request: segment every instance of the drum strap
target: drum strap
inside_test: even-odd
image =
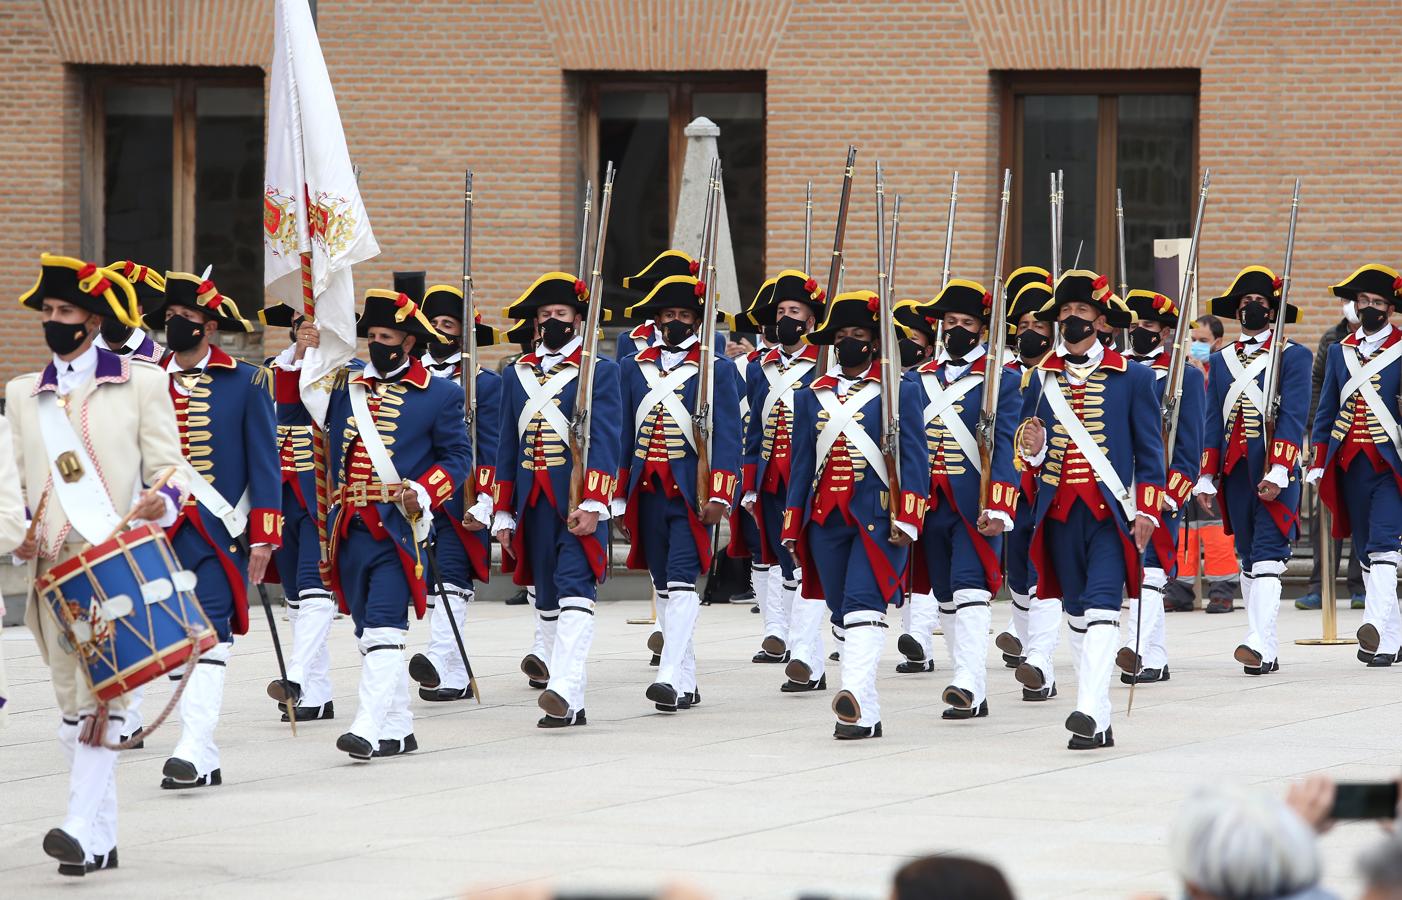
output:
[[[70,524],[90,544],[105,542],[122,521],[105,486],[98,475],[97,469],[54,392],[42,391],[36,397],[40,433],[49,459],[50,474],[54,492]]]
[[[368,405],[365,386],[357,381],[348,385],[348,392],[357,425],[357,433],[370,459],[378,480],[385,485],[397,485],[401,483],[401,478],[394,465]],[[432,515],[424,515],[412,523],[416,542],[427,538],[431,523]]]

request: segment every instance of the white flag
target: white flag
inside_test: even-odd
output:
[[[265,282],[266,290],[300,312],[304,305],[303,254],[309,255],[314,316],[320,335],[320,348],[306,353],[300,375],[302,398],[317,421],[324,421],[328,395],[326,376],[339,370],[353,356],[355,348],[355,297],[351,266],[380,253],[359,193],[332,88],[307,0],[276,0],[274,54],[271,70],[264,212]]]

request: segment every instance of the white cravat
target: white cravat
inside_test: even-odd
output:
[[[411,363],[411,358],[406,355],[405,360],[387,375],[381,375],[376,368],[373,362],[367,362],[362,372],[362,377],[374,380],[392,380],[407,370]]]
[[[166,364],[166,371],[171,374],[178,374],[186,370],[178,363],[176,354],[172,354]],[[180,378],[176,378],[171,381],[177,392],[184,396],[189,396],[189,389]],[[211,358],[211,353],[208,349],[203,358],[194,368],[204,372]]]
[[[131,352],[139,348],[146,338],[146,333],[140,328],[134,328],[131,334],[120,348],[112,348],[100,333],[95,337],[94,346],[114,352],[126,351]]]
[[[1088,375],[1099,365],[1104,355],[1104,347],[1098,340],[1093,342],[1086,352],[1087,361],[1083,363],[1065,363],[1064,358],[1070,354],[1069,350],[1064,342],[1059,343],[1055,351],[1056,355],[1063,358],[1064,369],[1066,375],[1069,382],[1075,385],[1084,384],[1086,379],[1077,377],[1071,370],[1072,366]]]
[[[82,386],[94,376],[98,358],[97,349],[91,345],[82,354],[70,361],[61,360],[56,354],[52,359],[57,375],[58,394],[65,396]]]
[[[937,360],[945,365],[945,377],[946,383],[952,382],[963,376],[977,360],[986,355],[987,351],[985,345],[979,345],[964,357],[958,360],[953,359],[942,347],[937,355]]]
[[[550,372],[566,358],[575,352],[575,350],[582,346],[582,338],[577,336],[557,350],[550,350],[542,344],[540,351],[540,367],[543,372]]]
[[[1393,330],[1392,324],[1387,324],[1372,335],[1366,335],[1361,327],[1355,331],[1355,336],[1359,342],[1360,354],[1365,357],[1371,357],[1385,340],[1389,337]]]
[[[697,345],[698,341],[696,335],[691,335],[679,345],[677,351],[670,351],[663,348],[660,352],[660,358],[661,366],[664,371],[671,371],[685,361],[691,348]]]
[[[1253,355],[1264,346],[1265,342],[1269,339],[1272,333],[1272,329],[1266,329],[1253,336],[1248,337],[1244,336],[1240,338],[1240,342],[1243,346],[1242,349],[1247,357]]]
[[[440,361],[429,352],[423,358],[426,367],[432,375],[439,377],[452,377],[455,368],[462,359],[462,353],[458,351],[445,360]]]

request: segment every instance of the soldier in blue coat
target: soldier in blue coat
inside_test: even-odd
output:
[[[95,346],[138,360],[157,363],[165,356],[165,349],[155,342],[148,332],[140,327],[129,326],[115,318],[104,318],[100,333],[94,340]],[[136,291],[138,310],[143,315],[159,306],[163,301],[165,282],[162,274],[146,266],[129,261],[119,261],[111,264],[106,268],[118,271],[126,277]]]
[[[276,678],[266,688],[270,697],[297,696],[293,710],[298,722],[334,718],[333,688],[330,677],[328,637],[336,609],[333,594],[323,575],[322,538],[317,503],[316,443],[320,439],[302,411],[299,397],[294,403],[277,402],[277,445],[282,481],[283,542],[273,555],[275,573],[283,588],[288,617],[292,627],[292,642],[287,658],[287,680],[296,687],[289,688]],[[305,317],[287,304],[275,303],[258,312],[264,326],[289,328],[294,344]],[[282,721],[288,721],[285,703],[278,703]],[[276,357],[264,362],[270,369],[276,365]]]
[[[597,587],[607,572],[608,504],[618,466],[620,410],[618,367],[610,360],[596,359],[588,405],[590,441],[576,506],[570,495],[574,465],[570,444],[570,426],[575,413],[583,355],[582,331],[588,306],[588,286],[567,272],[550,272],[540,277],[506,311],[507,316],[532,325],[539,344],[504,373],[496,470],[494,532],[503,549],[504,563],[520,585],[533,587],[545,644],[550,647],[548,662],[531,653],[521,665],[529,680],[548,682],[538,702],[545,714],[536,725],[544,729],[588,724],[584,703],[588,651],[593,639]],[[509,332],[521,335],[522,325]]]
[[[981,340],[989,324],[993,297],[978,283],[955,277],[924,310],[942,324],[942,344],[937,357],[915,370],[923,401],[921,419],[928,451],[928,499],[921,535],[913,555],[913,593],[932,593],[936,601],[955,668],[944,694],[946,720],[966,720],[988,715],[986,684],[987,635],[991,620],[991,599],[1002,585],[1002,532],[1012,528],[1017,496],[1012,440],[1020,415],[1020,378],[988,357],[988,347]],[[998,415],[988,473],[987,505],[980,498],[984,466],[975,437],[990,374],[994,377]]]
[[[1247,610],[1248,634],[1232,655],[1248,675],[1264,675],[1279,669],[1276,622],[1281,596],[1281,581],[1297,530],[1300,495],[1299,459],[1311,397],[1312,354],[1306,347],[1290,342],[1282,348],[1278,416],[1268,447],[1262,396],[1276,319],[1280,313],[1280,280],[1266,267],[1252,266],[1244,268],[1224,295],[1210,300],[1210,314],[1239,322],[1241,337],[1212,355],[1209,361],[1204,446],[1200,477],[1194,490],[1206,510],[1211,506],[1206,498],[1221,491],[1220,504],[1225,531],[1233,536],[1241,568],[1242,589]],[[1291,304],[1285,313],[1289,323],[1299,322],[1299,310]]]
[[[1121,649],[1117,655],[1121,683],[1169,681],[1163,596],[1168,580],[1175,576],[1179,534],[1185,509],[1200,467],[1205,419],[1206,387],[1201,373],[1185,361],[1175,440],[1168,466],[1160,528],[1156,529],[1145,554],[1144,577],[1140,598],[1130,598]],[[1128,333],[1130,359],[1153,370],[1156,381],[1156,393],[1162,409],[1173,350],[1172,343],[1180,312],[1175,302],[1155,291],[1131,289],[1125,301],[1138,320]]]
[[[762,607],[766,630],[760,651],[769,660],[782,661],[789,656],[782,691],[791,693],[826,689],[822,633],[825,606],[819,601],[799,597],[800,569],[780,538],[792,472],[792,432],[796,395],[816,377],[817,347],[804,342],[804,335],[812,331],[824,308],[825,294],[808,275],[798,270],[784,270],[761,289],[748,311],[749,318],[773,336],[776,347],[757,353],[746,369],[745,387],[749,411],[742,457],[742,506],[757,528],[759,566],[778,566],[782,579],[779,598],[770,593]]]
[[[410,605],[421,619],[426,607],[426,563],[420,545],[431,533],[434,514],[472,479],[472,462],[463,424],[463,396],[459,387],[430,376],[413,352],[423,342],[443,339],[405,291],[368,290],[356,332],[368,341],[369,363],[343,368],[330,395],[324,425],[326,466],[332,491],[328,520],[331,588],[353,620],[362,660],[358,712],[348,731],[338,738],[336,747],[359,762],[417,750],[404,656]],[[320,344],[314,327],[304,322],[295,345],[278,359],[277,392],[279,401],[295,405],[299,399],[297,368],[306,349]],[[311,414],[303,407],[302,422],[311,421]],[[401,274],[395,285],[408,286]]]
[[[453,701],[472,697],[466,666],[448,617],[455,617],[465,648],[468,603],[474,598],[474,583],[490,579],[490,527],[493,509],[492,496],[500,419],[501,376],[477,364],[475,373],[476,439],[473,476],[434,514],[435,550],[442,593],[434,595],[428,647],[409,660],[409,675],[419,686],[419,698],[429,701]],[[463,367],[463,293],[453,285],[434,285],[424,293],[423,312],[443,339],[429,342],[422,360],[431,375],[460,387]],[[476,314],[474,325],[478,347],[495,345],[499,335]]]
[[[1352,536],[1354,552],[1362,555],[1365,590],[1364,624],[1358,629],[1359,659],[1370,667],[1388,667],[1402,659],[1402,615],[1399,611],[1397,569],[1402,557],[1402,432],[1397,424],[1398,398],[1402,391],[1402,332],[1392,323],[1392,315],[1402,300],[1402,279],[1394,268],[1377,264],[1364,265],[1332,290],[1339,298],[1355,303],[1360,326],[1329,349],[1311,440],[1315,455],[1307,480],[1320,485],[1320,497],[1333,513],[1333,537]]]
[[[720,523],[735,499],[740,467],[739,375],[735,365],[722,355],[703,353],[698,338],[702,318],[705,284],[690,276],[671,276],[659,282],[642,302],[628,309],[630,318],[653,317],[661,342],[624,361],[620,373],[624,415],[615,515],[622,514],[631,545],[627,566],[650,571],[665,634],[657,676],[645,693],[660,711],[676,711],[698,704],[700,697],[695,678],[694,629],[701,603],[695,584],[714,553],[709,530]],[[709,446],[700,446],[693,416],[699,408],[700,373],[702,365],[710,365],[712,424]],[[708,452],[709,475],[706,486],[698,485],[699,453]]]
[[[910,549],[923,519],[928,466],[918,385],[903,378],[897,392],[900,423],[897,449],[901,479],[899,496],[891,493],[887,463],[878,446],[883,434],[878,300],[871,290],[840,294],[829,304],[824,324],[806,337],[810,343],[833,346],[836,365],[796,394],[791,481],[782,534],[787,549],[796,554],[804,574],[803,597],[826,600],[833,624],[846,629],[841,659],[843,686],[831,704],[838,721],[833,735],[839,740],[860,740],[883,735],[875,677],[884,643],[885,615],[888,605],[903,603],[902,582]]]
[[[253,325],[241,316],[233,300],[220,294],[213,283],[186,272],[166,273],[164,303],[146,312],[147,326],[163,323],[169,351],[161,363],[170,376],[170,391],[185,457],[202,479],[192,480],[191,493],[169,533],[174,551],[184,567],[198,574],[197,595],[221,642],[201,656],[180,698],[182,734],[163,770],[162,788],[179,789],[218,785],[223,780],[215,737],[233,635],[248,632],[247,583],[262,583],[273,551],[281,542],[283,526],[274,411],[266,369],[232,359],[212,341],[218,330],[250,332]]]
[[[662,252],[636,274],[622,278],[624,289],[639,291],[646,297],[664,278],[676,276],[698,277],[699,262],[684,251],[669,249]],[[624,360],[655,344],[659,338],[656,323],[650,318],[619,335],[615,352],[615,361],[621,365]]]
[[[1082,750],[1113,746],[1109,687],[1119,640],[1119,615],[1123,596],[1138,596],[1142,579],[1142,554],[1158,524],[1165,467],[1160,419],[1152,372],[1100,343],[1096,333],[1107,322],[1122,327],[1106,278],[1088,270],[1068,270],[1057,283],[1053,297],[1037,315],[1060,326],[1060,342],[1033,373],[1024,396],[1018,450],[1024,464],[1037,470],[1039,480],[1032,520],[1034,530],[1030,553],[1038,575],[1038,597],[1061,597],[1070,625],[1073,656],[1078,672],[1077,705],[1066,721],[1069,749]],[[1026,661],[1017,668],[1018,681],[1034,690],[1044,686],[1039,672]]]

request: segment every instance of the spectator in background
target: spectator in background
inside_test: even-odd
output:
[[[912,861],[896,872],[891,894],[892,900],[1013,900],[1014,895],[1006,879],[996,867],[980,861],[956,856],[929,856]]]
[[[1196,598],[1195,583],[1201,558],[1208,596],[1207,613],[1223,613],[1232,611],[1239,584],[1239,571],[1232,540],[1224,531],[1215,496],[1212,503],[1213,514],[1209,516],[1197,505],[1190,506],[1187,515],[1187,528],[1182,532],[1176,576],[1165,591],[1164,604],[1167,612],[1194,610]],[[1192,322],[1190,363],[1206,374],[1207,359],[1226,343],[1223,322],[1217,316],[1205,315]]]
[[[1317,783],[1309,781],[1292,787],[1289,803],[1262,791],[1233,788],[1207,789],[1188,799],[1169,837],[1173,869],[1184,883],[1185,895],[1192,900],[1325,900],[1336,896],[1319,887],[1322,870],[1315,832],[1297,803],[1304,803],[1317,810],[1324,789]],[[1328,800],[1332,801],[1333,785],[1326,781]],[[1295,796],[1303,789],[1307,796]]]
[[[1325,364],[1329,348],[1359,327],[1359,320],[1353,300],[1342,302],[1342,318],[1337,324],[1323,334],[1317,347],[1312,374],[1312,398],[1308,422],[1313,422],[1325,373]],[[1319,610],[1322,604],[1321,589],[1322,583],[1320,567],[1320,541],[1321,531],[1316,520],[1311,532],[1313,560],[1309,584],[1305,595],[1295,601],[1296,609]],[[1347,574],[1347,583],[1351,598],[1351,609],[1363,609],[1365,605],[1365,591],[1360,560],[1351,551]],[[1334,539],[1334,576],[1336,580],[1339,563],[1342,556],[1343,538]],[[1317,497],[1317,490],[1311,495]]]
[[[1391,835],[1382,842],[1368,851],[1360,858],[1359,867],[1366,886],[1361,900],[1402,900],[1402,839],[1397,835]]]

